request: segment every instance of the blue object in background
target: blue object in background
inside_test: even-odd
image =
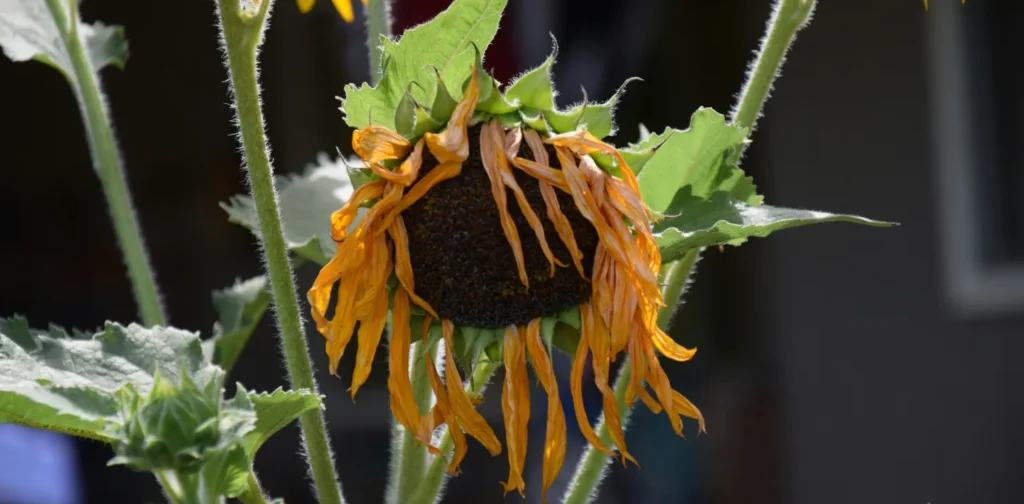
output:
[[[63,434],[11,424],[0,424],[0,504],[79,504],[83,502],[79,479],[78,459],[74,439]]]

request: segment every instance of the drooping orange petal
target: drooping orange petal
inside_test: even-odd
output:
[[[449,320],[442,320],[442,332],[446,347],[445,356],[446,361],[445,370],[445,376],[448,392],[454,413],[459,423],[466,432],[478,440],[493,456],[501,452],[500,442],[484,418],[476,410],[474,405],[464,390],[464,386],[454,359],[453,346],[454,324]]]
[[[583,435],[596,449],[610,456],[615,456],[597,436],[586,415],[583,402],[582,389],[583,374],[586,361],[589,351],[586,337],[581,337],[571,371],[570,384],[576,419]],[[584,303],[580,305],[581,312],[589,309],[589,304]]]
[[[542,501],[547,504],[546,494],[548,489],[558,477],[564,462],[566,447],[567,426],[559,395],[558,386],[553,367],[540,335],[540,318],[531,321],[527,327],[526,338],[528,352],[538,379],[548,395],[546,434],[544,448]]]
[[[556,147],[556,153],[558,157],[575,203],[581,215],[592,223],[601,240],[620,263],[627,264],[631,263],[618,234],[616,234],[605,218],[601,209],[595,201],[586,177],[574,161],[570,152],[561,147]]]
[[[685,397],[676,391],[673,391],[673,405],[677,414],[683,415],[693,419],[698,420],[700,432],[706,432],[706,427],[704,418],[698,408],[694,405]]]
[[[639,186],[634,173],[622,156],[615,147],[601,141],[588,132],[584,131],[575,131],[550,137],[546,142],[556,146],[568,147],[580,157],[595,153],[604,153],[614,157],[624,180],[633,190],[639,193]],[[645,207],[648,217],[653,219],[653,214]]]
[[[506,156],[499,154],[495,158],[497,169],[505,186],[513,191],[520,209],[536,236],[543,252],[550,265],[550,276],[554,276],[556,266],[566,266],[556,259],[549,247],[541,221],[537,216],[519,185],[508,163]],[[502,129],[496,120],[488,125],[492,130],[493,139],[504,144]]]
[[[514,158],[514,166],[522,170],[537,179],[559,188],[568,194],[569,188],[564,175],[561,171],[552,168],[539,162],[520,157]]]
[[[593,309],[589,306],[585,311],[581,307],[582,327],[582,337],[587,339],[587,344],[591,350],[595,384],[602,395],[605,422],[610,436],[620,452],[624,466],[627,460],[637,464],[635,458],[628,452],[625,441],[617,399],[609,384],[610,366],[610,351],[609,340],[606,329],[600,317],[593,313]]]
[[[518,155],[523,137],[523,133],[522,129],[518,127],[514,127],[503,134],[503,150],[506,160],[514,160]]]
[[[412,146],[407,139],[383,126],[372,124],[361,130],[353,131],[352,144],[353,150],[363,161],[371,165],[386,160],[401,159],[407,156]]]
[[[358,275],[358,280],[361,284],[362,296],[357,301],[353,309],[353,315],[358,319],[363,320],[369,317],[373,317],[376,309],[374,303],[379,294],[384,291],[388,279],[392,271],[391,254],[391,246],[384,236],[377,236],[366,240],[369,246],[366,263],[354,275]]]
[[[435,455],[440,455],[440,451],[431,444],[430,432],[420,420],[420,411],[415,401],[410,378],[410,352],[411,338],[409,297],[401,287],[395,293],[393,302],[391,340],[389,346],[389,368],[388,387],[390,394],[391,410],[398,422]]]
[[[675,413],[674,406],[673,391],[668,378],[657,359],[652,345],[650,341],[643,338],[637,338],[638,344],[640,344],[647,358],[647,370],[645,377],[658,399],[664,409],[672,427],[677,435],[683,436],[681,418]]]
[[[404,221],[401,216],[397,216],[392,222],[388,229],[388,233],[391,237],[395,246],[395,274],[403,288],[417,305],[421,307],[431,315],[436,318],[438,317],[434,309],[424,300],[414,293],[415,286],[414,275],[409,253],[408,236]]]
[[[509,243],[516,261],[520,280],[524,286],[529,287],[529,282],[525,266],[522,248],[517,229],[513,220],[507,209],[507,195],[499,166],[499,159],[505,159],[500,139],[495,137],[493,129],[489,127],[482,127],[480,135],[480,146],[482,162],[491,184],[492,195],[496,203],[504,233]]]
[[[662,330],[658,329],[651,334],[653,345],[664,356],[675,361],[682,362],[690,360],[696,352],[696,349],[689,349],[682,346],[676,342]]]
[[[439,376],[433,359],[427,359],[427,375],[436,398],[436,402],[431,412],[420,420],[425,424],[424,428],[432,432],[437,425],[437,419],[439,415],[448,426],[448,430],[452,437],[454,445],[454,450],[447,470],[452,475],[460,473],[459,467],[468,448],[465,436],[459,424],[451,404],[443,381]],[[427,344],[426,329],[422,338],[423,344]]]
[[[538,183],[542,196],[545,201],[547,215],[563,243],[567,248],[576,267],[581,276],[586,277],[582,264],[583,255],[577,245],[572,228],[568,220],[560,208],[560,204],[551,184],[536,175],[533,168],[542,169],[556,174],[562,180],[553,182],[567,185],[564,176],[560,171],[552,169],[548,165],[549,160],[548,155],[538,134],[533,129],[525,131],[525,136],[528,145],[536,162],[516,157],[516,165],[520,167],[527,166],[532,163],[538,166],[523,170],[538,178]],[[518,164],[522,161],[522,165]]]
[[[410,188],[408,192],[404,194],[399,202],[384,219],[381,224],[384,228],[388,227],[396,216],[408,208],[425,195],[436,185],[446,180],[457,176],[461,173],[462,167],[461,163],[447,163],[436,166],[432,169]]]
[[[506,328],[503,349],[505,369],[504,387],[502,397],[502,407],[506,431],[509,466],[509,475],[507,483],[503,483],[506,493],[516,488],[522,496],[525,488],[522,471],[524,466],[527,447],[527,430],[530,413],[529,384],[527,376],[525,352],[521,333],[514,324]]]
[[[359,388],[365,383],[371,371],[374,359],[387,319],[387,291],[381,288],[375,297],[372,308],[372,316],[361,320],[358,336],[358,345],[355,366],[353,372],[352,383],[349,389],[353,400]]]
[[[383,193],[387,185],[386,181],[373,181],[362,186],[356,190],[342,208],[336,211],[331,215],[332,233],[332,237],[335,241],[339,242],[345,238],[347,234],[347,229],[354,221],[358,214],[358,210],[362,204],[370,200],[380,197]]]
[[[471,71],[470,80],[460,101],[456,106],[445,130],[440,133],[426,133],[424,137],[429,150],[440,163],[461,163],[467,159],[469,154],[469,144],[466,128],[473,114],[479,98],[479,90],[475,64]]]
[[[356,282],[349,282],[341,281],[338,290],[338,299],[335,306],[335,313],[328,326],[326,335],[327,339],[326,353],[329,357],[329,372],[334,376],[337,372],[337,367],[352,336],[356,321],[352,313],[355,301],[357,286]]]
[[[371,163],[370,167],[373,172],[382,178],[390,182],[404,186],[409,186],[415,181],[422,163],[422,154],[424,143],[422,137],[416,144],[412,151],[401,164],[396,172],[389,170],[377,163]]]

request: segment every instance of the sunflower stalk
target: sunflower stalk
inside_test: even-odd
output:
[[[588,504],[595,498],[598,485],[606,473],[611,457],[588,444],[567,490],[563,504]],[[664,284],[662,290],[665,306],[658,312],[658,324],[661,329],[667,331],[683,293],[699,259],[699,251],[694,249],[675,262],[666,266],[663,276]],[[631,377],[631,363],[627,358],[623,363],[620,371],[613,385],[613,390],[618,406],[623,429],[627,426],[634,407],[625,403],[625,396]],[[612,441],[603,413],[598,421],[595,429],[600,439],[607,446],[612,446]]]
[[[778,76],[786,55],[794,40],[797,32],[808,23],[817,0],[778,0],[775,4],[768,25],[766,34],[762,40],[757,56],[751,65],[747,80],[742,89],[739,100],[731,113],[732,124],[752,130],[760,116],[764,104],[769,96],[774,81]],[[733,152],[729,162],[737,163],[744,152],[746,143]]]
[[[429,467],[416,492],[409,501],[400,502],[411,504],[433,504],[438,501],[443,491],[447,478],[444,477],[447,464],[447,456],[435,456],[431,462]],[[481,396],[494,373],[501,367],[500,363],[487,361],[481,361],[477,366],[466,388],[468,396],[472,399]],[[449,454],[453,447],[453,438],[446,427],[438,447],[443,454]]]
[[[69,24],[63,19],[66,8],[61,0],[46,0],[47,5],[59,24],[71,26],[69,31],[61,33],[73,70],[77,96],[82,112],[94,167],[99,177],[106,200],[118,243],[123,253],[127,271],[143,324],[149,326],[166,325],[166,318],[159,293],[130,194],[120,153],[118,149],[96,70],[91,65],[87,50],[78,32],[79,21],[73,18]],[[71,16],[77,18],[77,7],[72,3]]]
[[[299,310],[299,304],[293,281],[293,273],[283,232],[261,108],[258,82],[257,55],[273,0],[264,0],[258,5],[248,0],[218,0],[217,11],[230,79],[230,83],[249,182],[258,217],[265,265],[270,280],[278,326],[292,389],[317,391]],[[322,411],[315,409],[301,415],[300,422],[306,454],[318,501],[325,504],[340,504],[344,502],[336,472]]]
[[[392,472],[389,476],[387,503],[406,503],[419,487],[426,473],[427,453],[426,447],[419,443],[409,431],[394,421],[394,428],[392,432],[395,449]],[[429,354],[420,352],[420,342],[411,345],[410,355],[414,356],[410,369],[410,380],[412,384],[414,397],[421,415],[427,415],[435,400],[428,380],[427,367],[427,359],[437,359],[437,346],[431,348]]]
[[[775,4],[758,52],[731,116],[734,125],[752,130],[758,118],[797,32],[807,24],[815,5],[815,0],[778,0]],[[564,498],[564,504],[586,504],[592,502],[596,494],[597,486],[604,476],[610,457],[588,445],[582,457]],[[693,250],[668,269],[663,276],[663,296],[665,304],[658,317],[659,327],[667,331],[680,297],[699,257],[699,251]],[[632,407],[624,406],[624,396],[629,382],[631,369],[627,360],[623,365],[614,385],[614,392],[624,426],[632,412]],[[596,429],[600,438],[607,444],[609,440],[609,433],[602,414]],[[746,143],[734,150],[726,162],[730,164],[738,163],[742,156]]]
[[[245,504],[269,504],[270,500],[266,497],[258,480],[254,472],[250,469],[247,479],[248,484],[247,488],[242,494],[238,496],[238,500]]]
[[[380,81],[383,75],[382,52],[381,36],[391,38],[392,34],[391,24],[390,0],[369,0],[366,4],[366,16],[367,44],[369,55],[371,82],[374,86]]]

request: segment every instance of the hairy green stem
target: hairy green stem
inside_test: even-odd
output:
[[[269,504],[269,500],[265,495],[259,482],[254,472],[250,469],[247,479],[247,488],[242,494],[238,496],[238,500],[245,504]]]
[[[444,476],[448,461],[446,456],[434,456],[418,489],[409,501],[402,501],[402,504],[434,504],[442,491],[446,480]],[[477,366],[466,388],[468,396],[472,399],[482,395],[491,377],[501,367],[501,363],[487,362],[481,362]],[[438,447],[442,454],[449,454],[453,447],[453,439],[446,427]]]
[[[796,34],[808,21],[815,5],[815,0],[777,0],[769,21],[767,31],[736,106],[732,113],[732,124],[752,129],[759,116],[787,52]],[[564,504],[585,504],[591,502],[595,495],[597,486],[602,478],[610,457],[588,445],[564,498]],[[659,312],[658,321],[660,327],[665,331],[670,324],[679,299],[699,257],[699,250],[692,250],[674,264],[669,266],[663,274],[663,294],[666,304]],[[623,366],[614,384],[614,392],[618,401],[623,426],[631,414],[633,408],[624,406],[624,396],[631,375],[628,360]],[[599,437],[607,444],[609,440],[603,414],[596,428]],[[733,152],[728,162],[737,163],[742,155],[744,146]]]
[[[413,494],[419,487],[425,475],[428,452],[425,446],[418,442],[409,431],[399,426],[393,435],[399,435],[396,467],[396,471],[389,475],[389,487],[394,486],[394,503],[404,503],[409,501]],[[431,408],[434,398],[427,374],[427,360],[436,358],[436,348],[431,348],[429,352],[420,351],[422,343],[417,342],[412,345],[410,351],[413,358],[410,368],[410,379],[413,389],[413,394],[421,416],[426,415]]]
[[[82,113],[94,168],[99,176],[118,243],[123,253],[128,275],[143,324],[149,326],[166,325],[166,319],[158,290],[125,177],[123,165],[113,132],[96,70],[92,66],[78,30],[79,25],[76,2],[70,2],[70,19],[64,19],[68,2],[61,0],[45,0],[58,25],[73,68],[72,80]]]
[[[605,473],[611,457],[588,444],[565,494],[564,504],[587,504],[596,496],[596,490]],[[662,294],[666,305],[659,310],[658,319],[659,327],[667,331],[675,311],[689,278],[693,271],[699,256],[699,250],[693,249],[677,261],[667,265],[662,274]],[[613,385],[613,392],[617,401],[622,425],[625,430],[633,410],[633,406],[625,404],[625,394],[630,381],[631,369],[630,361],[626,358]],[[598,436],[606,446],[613,446],[603,412],[596,425],[595,430]]]
[[[751,65],[747,80],[742,89],[740,98],[731,114],[732,123],[739,126],[753,129],[770,92],[774,81],[797,32],[806,25],[816,4],[816,0],[777,0],[769,21],[766,34],[762,40],[755,60]],[[746,146],[742,146],[732,154],[730,161],[736,163],[741,157]]]
[[[381,36],[392,37],[390,6],[390,0],[369,0],[365,10],[366,14],[367,43],[369,54],[371,84],[376,85],[383,76],[382,59],[382,49]]]
[[[317,391],[299,310],[299,304],[293,280],[293,273],[283,232],[260,104],[257,64],[257,49],[262,40],[266,17],[273,0],[263,0],[258,9],[246,2],[247,8],[243,11],[239,0],[218,0],[218,13],[235,105],[249,183],[257,212],[265,264],[271,285],[279,331],[292,389]],[[300,421],[306,453],[318,500],[321,504],[340,504],[344,502],[335,468],[322,411],[318,408],[301,414]]]

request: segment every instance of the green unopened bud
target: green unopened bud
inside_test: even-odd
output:
[[[244,436],[255,428],[256,415],[243,389],[233,401],[223,401],[223,372],[208,378],[201,387],[183,372],[180,384],[176,385],[157,373],[152,390],[146,396],[130,386],[122,390],[122,410],[116,432],[119,439],[114,448],[116,455],[108,464],[112,465],[123,464],[137,470],[160,471],[175,471],[181,474],[193,474],[199,471],[207,461],[242,445]]]

